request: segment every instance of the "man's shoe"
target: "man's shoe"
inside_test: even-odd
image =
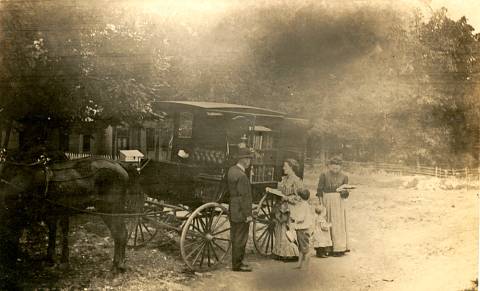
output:
[[[251,266],[249,264],[242,262],[241,265],[241,267],[245,267],[249,268]]]
[[[243,266],[238,267],[240,268],[236,268],[232,269],[232,271],[239,272],[251,272],[252,270],[251,268]]]
[[[345,255],[345,252],[333,252],[332,255],[334,257],[341,257]]]

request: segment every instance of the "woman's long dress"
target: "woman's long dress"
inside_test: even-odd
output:
[[[297,257],[299,254],[298,246],[294,243],[289,241],[287,237],[286,232],[289,226],[290,218],[290,210],[295,205],[285,201],[279,201],[275,207],[274,212],[275,222],[276,220],[275,229],[275,242],[272,253],[278,257],[287,258]],[[297,195],[298,190],[303,189],[303,182],[299,177],[295,176],[289,177],[285,176],[278,185],[278,189],[285,195],[298,200],[301,198]]]
[[[334,252],[345,252],[348,248],[348,241],[345,199],[341,198],[340,193],[336,192],[337,188],[344,184],[348,184],[348,177],[342,173],[335,173],[328,171],[321,174],[319,180],[317,191],[317,194],[322,201],[327,210],[327,221],[332,224],[331,231],[331,236]]]

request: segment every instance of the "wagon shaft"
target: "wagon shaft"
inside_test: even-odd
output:
[[[182,228],[181,227],[177,227],[160,221],[158,221],[149,217],[144,217],[145,221],[146,220],[158,229],[165,229],[181,232]]]

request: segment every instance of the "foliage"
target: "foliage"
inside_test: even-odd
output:
[[[180,99],[228,102],[267,107],[309,119],[312,125],[311,135],[324,147],[341,148],[341,143],[357,150],[350,158],[411,163],[461,164],[478,162],[478,122],[480,115],[477,99],[480,88],[478,79],[479,37],[464,17],[456,21],[448,18],[445,9],[437,11],[427,19],[417,11],[401,12],[390,8],[364,7],[333,12],[321,5],[282,2],[249,6],[241,6],[199,19],[178,13],[174,18],[141,9],[140,3],[100,1],[90,0],[71,6],[60,1],[42,1],[4,2],[2,9],[7,17],[2,17],[3,35],[0,102],[3,120],[24,120],[33,116],[55,120],[53,127],[79,121],[105,125],[125,121],[132,123],[152,115],[149,105],[152,100]]]

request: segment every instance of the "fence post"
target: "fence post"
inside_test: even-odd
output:
[[[435,167],[435,177],[437,177],[438,172],[438,168],[436,165]]]

